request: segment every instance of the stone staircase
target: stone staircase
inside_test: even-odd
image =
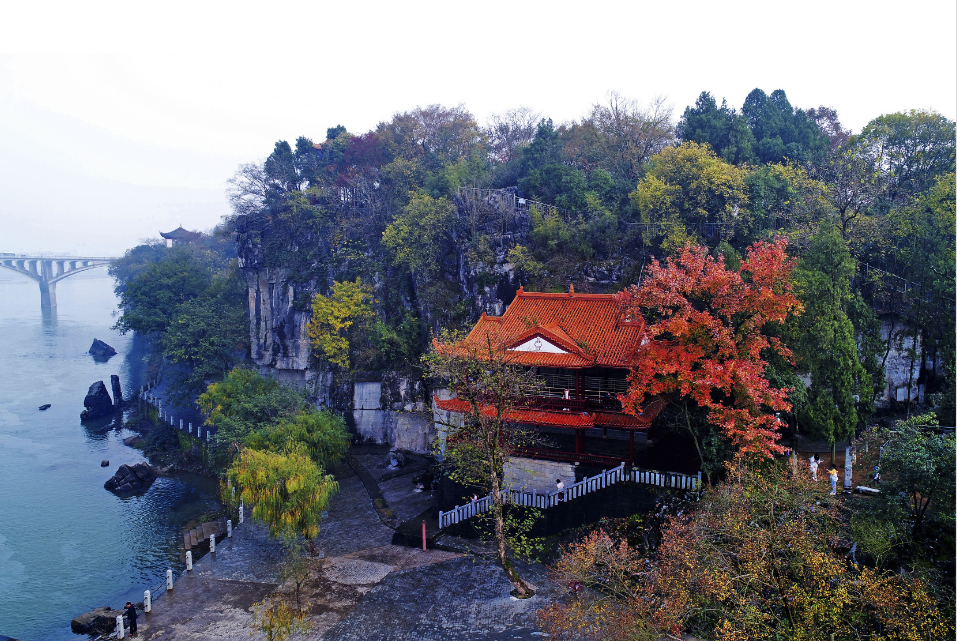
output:
[[[202,523],[190,529],[184,530],[183,535],[184,549],[188,551],[199,546],[210,539],[213,536],[221,537],[226,536],[227,532],[226,520],[221,518],[217,521],[210,521]]]

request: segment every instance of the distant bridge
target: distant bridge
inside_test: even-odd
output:
[[[7,253],[0,253],[0,267],[19,273],[38,282],[40,290],[42,307],[56,307],[56,283],[67,277],[80,272],[109,265],[116,257],[83,257],[46,255],[42,256]]]

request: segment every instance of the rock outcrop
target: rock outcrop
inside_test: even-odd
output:
[[[112,356],[117,354],[116,350],[113,347],[98,339],[94,339],[92,346],[89,350],[89,354],[96,356],[107,357]]]
[[[110,491],[118,493],[124,493],[135,492],[149,487],[157,478],[156,474],[148,464],[144,463],[138,463],[132,466],[124,464],[120,466],[115,475],[104,484],[104,488]]]
[[[81,420],[86,420],[110,416],[113,411],[113,402],[109,394],[103,381],[98,381],[90,386],[88,393],[84,400],[85,409],[80,415]]]
[[[76,617],[71,622],[71,628],[74,633],[79,634],[108,634],[112,632],[116,629],[116,616],[124,616],[126,610],[114,610],[107,606],[103,606]],[[133,604],[137,611],[138,617],[142,616],[144,608],[142,603]]]
[[[122,406],[123,400],[122,389],[118,375],[111,375],[111,384],[113,395],[113,405],[118,408]]]

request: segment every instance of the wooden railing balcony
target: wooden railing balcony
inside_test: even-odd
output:
[[[622,411],[621,403],[615,398],[564,399],[559,397],[541,396],[532,396],[526,398],[527,407],[531,408],[555,411],[588,412],[598,411],[618,413]]]

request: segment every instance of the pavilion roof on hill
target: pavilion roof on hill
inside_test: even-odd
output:
[[[458,350],[474,349],[479,356],[490,340],[494,350],[504,350],[513,364],[570,369],[581,369],[594,367],[629,368],[635,350],[642,340],[645,324],[642,318],[624,318],[615,295],[608,294],[578,294],[572,285],[567,293],[549,293],[527,292],[520,288],[513,302],[501,317],[482,315],[465,340],[457,345]]]
[[[170,232],[160,232],[161,237],[165,239],[174,241],[175,242],[189,242],[198,239],[203,233],[196,231],[188,231],[181,226]]]

